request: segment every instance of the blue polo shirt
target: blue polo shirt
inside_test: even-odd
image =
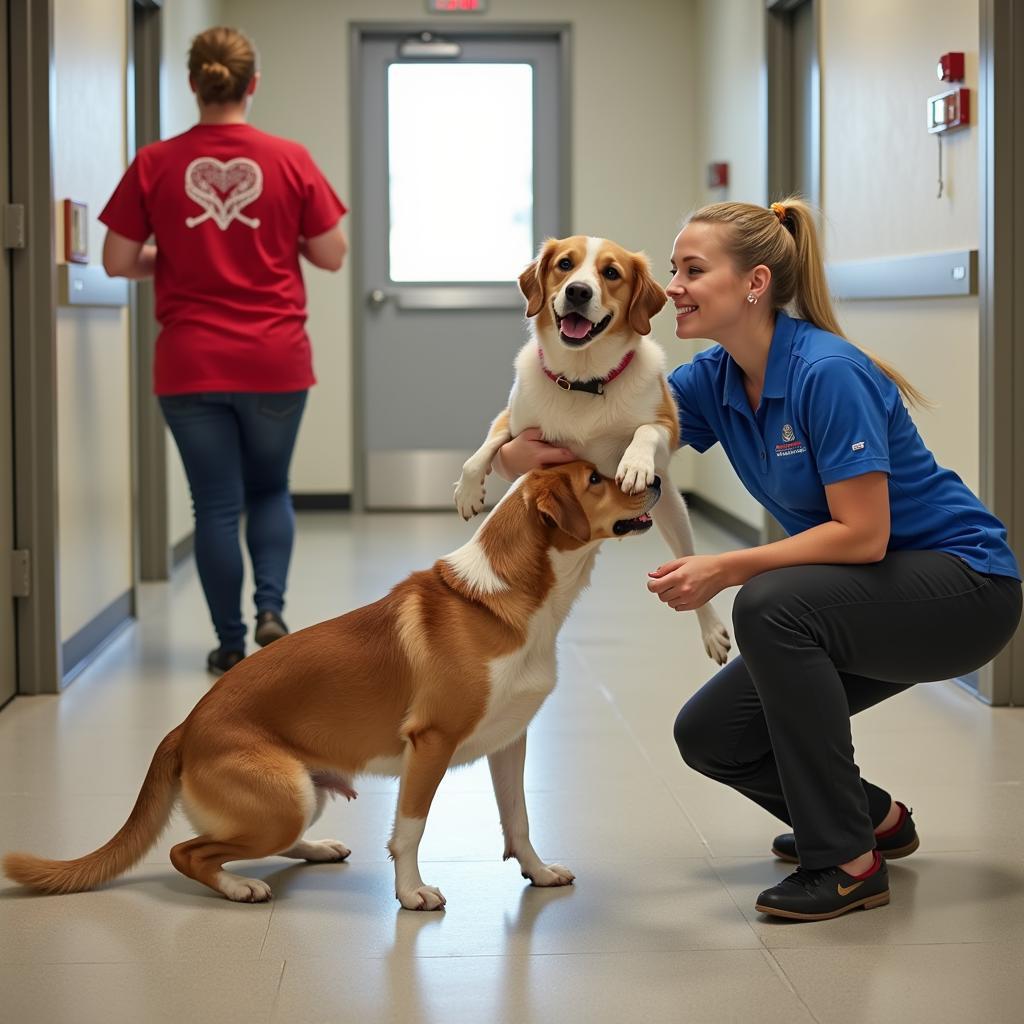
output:
[[[743,386],[743,372],[720,345],[704,351],[669,375],[669,385],[678,407],[682,442],[702,453],[718,441],[747,489],[792,535],[831,520],[824,486],[876,470],[888,474],[891,521],[889,550],[938,550],[953,553],[979,572],[1020,578],[1019,566],[1007,542],[1005,529],[955,473],[938,465],[917,431],[897,388],[861,350],[841,338],[780,312],[772,338],[760,406],[753,412]]]

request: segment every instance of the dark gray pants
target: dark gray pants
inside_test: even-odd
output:
[[[684,761],[701,773],[729,785],[793,827],[802,866],[818,869],[844,863],[874,848],[873,832],[889,810],[890,794],[860,777],[851,740],[850,716],[897,693],[912,683],[947,679],[969,673],[992,659],[1011,638],[1021,617],[1021,583],[1008,577],[978,574],[959,559],[939,551],[890,552],[882,562],[868,565],[811,565],[774,570],[755,577],[740,589],[733,608],[734,632],[741,656],[728,664],[686,703],[675,722],[675,737]]]

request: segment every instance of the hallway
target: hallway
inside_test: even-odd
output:
[[[245,870],[271,881],[276,897],[269,905],[233,905],[174,872],[166,850],[190,833],[179,817],[138,870],[97,892],[39,899],[0,883],[0,1022],[22,1024],[446,1021],[450,1024],[609,1022],[735,1022],[1019,1021],[1024,992],[1020,963],[1024,940],[1024,712],[988,708],[950,683],[919,687],[855,720],[855,740],[862,769],[913,807],[923,841],[919,853],[891,866],[893,904],[820,924],[775,923],[753,913],[754,896],[787,872],[767,854],[777,824],[759,809],[683,766],[670,730],[678,706],[711,674],[693,616],[676,616],[645,593],[644,574],[663,558],[660,539],[649,536],[605,545],[590,587],[561,634],[561,683],[530,731],[526,787],[534,841],[543,857],[568,864],[578,876],[574,888],[533,890],[506,864],[486,764],[466,768],[443,781],[423,840],[423,875],[449,899],[445,914],[421,915],[398,910],[386,848],[397,787],[388,780],[363,779],[355,803],[334,802],[310,835],[340,838],[354,849],[346,865],[298,866],[277,858]],[[0,714],[0,846],[60,857],[79,856],[108,839],[127,816],[156,744],[208,688],[203,668],[210,630],[191,560],[166,584],[142,584],[140,622],[119,636],[61,697],[19,698]],[[407,573],[460,545],[470,530],[454,514],[301,515],[286,618],[294,629],[374,599]],[[724,550],[733,540],[698,517],[698,551]],[[716,603],[725,617],[729,591]]]

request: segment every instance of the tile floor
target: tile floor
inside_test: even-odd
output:
[[[579,879],[572,889],[532,890],[501,856],[502,843],[485,765],[463,769],[443,782],[422,844],[423,877],[441,886],[449,901],[445,914],[415,914],[398,909],[385,848],[396,789],[388,780],[366,780],[354,804],[333,803],[312,834],[341,838],[355,850],[347,864],[308,866],[275,858],[243,869],[271,881],[277,898],[269,905],[234,905],[173,871],[166,850],[189,832],[180,818],[138,869],[99,892],[37,898],[0,882],[0,1023],[5,1024],[234,1024],[238,1022],[517,1024],[708,1022],[925,1022],[1024,1022],[1024,710],[990,710],[950,683],[919,687],[857,718],[854,735],[864,772],[913,805],[924,845],[912,859],[892,865],[893,904],[820,924],[777,923],[753,913],[755,894],[787,872],[766,853],[777,824],[760,809],[687,769],[676,755],[670,728],[679,705],[711,674],[693,616],[673,614],[645,593],[645,572],[663,559],[660,540],[652,535],[605,545],[593,580],[562,633],[560,685],[530,730],[527,789],[534,841],[543,856],[570,864]],[[140,624],[120,636],[59,698],[20,698],[0,713],[0,846],[71,858],[99,846],[122,824],[157,743],[207,689],[208,624],[193,567],[189,563],[168,583],[143,586]],[[447,514],[350,516],[302,515],[287,619],[296,628],[373,599],[401,577],[462,543],[471,528]],[[704,551],[729,547],[731,538],[698,521],[698,544]],[[716,601],[726,619],[732,593]]]

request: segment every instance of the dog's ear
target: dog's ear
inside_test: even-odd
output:
[[[518,281],[520,289],[527,301],[526,317],[531,318],[537,315],[543,307],[545,302],[545,282],[550,265],[557,243],[557,239],[548,239],[542,246],[536,259],[532,261],[520,275]]]
[[[541,519],[546,525],[555,527],[582,543],[590,542],[591,537],[590,523],[583,509],[564,476],[555,474],[550,481],[545,481],[537,495],[536,506]]]
[[[644,253],[632,253],[634,276],[633,290],[628,309],[628,321],[631,328],[642,337],[651,331],[650,319],[663,308],[667,300],[667,294],[653,277],[648,259]]]

